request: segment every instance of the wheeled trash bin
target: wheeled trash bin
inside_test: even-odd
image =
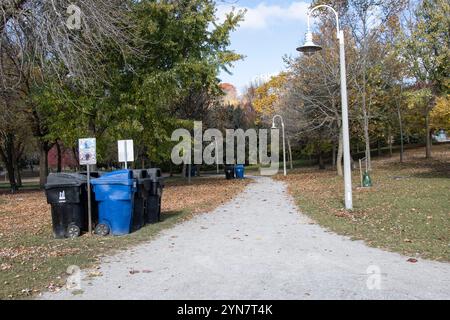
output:
[[[88,220],[87,215],[88,210],[87,205],[87,176],[76,173],[52,173],[48,176],[45,188],[47,203],[51,204],[51,209],[53,232],[55,238],[72,238],[80,236],[82,231],[87,231]]]
[[[161,219],[161,202],[162,194],[164,186],[164,183],[161,170],[158,168],[154,168],[150,169],[147,169],[147,175],[150,181],[150,191],[147,200],[145,217],[146,223],[150,223],[150,224],[159,222]]]
[[[133,172],[129,170],[120,170],[104,174],[99,178],[92,181],[95,197],[98,204],[98,223],[95,229],[95,233],[102,236],[110,235],[122,235],[129,234],[131,230],[133,216],[134,202],[134,194],[136,190],[136,180],[133,179]]]
[[[225,168],[225,175],[227,180],[230,180],[235,178],[235,166],[233,165],[226,165]]]
[[[140,170],[133,170],[133,177],[136,181],[137,188],[135,193],[134,200],[134,209],[132,223],[132,231],[137,231],[145,225],[146,221],[145,217],[146,215],[146,206],[148,197],[151,190],[151,180],[147,174],[147,170],[138,169]]]
[[[236,178],[239,179],[244,179],[244,175],[245,169],[244,165],[240,164],[241,165],[236,165],[235,170]]]

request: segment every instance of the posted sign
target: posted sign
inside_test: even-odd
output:
[[[124,163],[130,162],[134,162],[134,147],[133,140],[119,140],[118,143],[118,156],[119,162],[126,162]]]
[[[94,165],[97,163],[96,158],[96,139],[94,138],[89,138],[87,139],[79,139],[79,155],[80,165]]]

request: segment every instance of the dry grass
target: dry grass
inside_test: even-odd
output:
[[[40,191],[31,191],[14,194],[6,194],[0,195],[0,299],[30,297],[38,293],[42,290],[58,290],[64,282],[64,273],[68,266],[75,265],[82,267],[90,266],[96,263],[99,257],[144,241],[148,241],[160,231],[188,218],[196,213],[208,211],[231,199],[235,195],[244,189],[249,180],[238,180],[228,181],[223,179],[207,178],[193,179],[191,186],[182,181],[176,182],[169,182],[164,189],[162,207],[162,222],[147,226],[135,233],[122,237],[109,237],[103,238],[85,235],[77,239],[71,240],[57,240],[52,237],[50,207],[46,202],[45,194]]]
[[[295,171],[286,178],[278,177],[288,183],[290,190],[302,211],[309,215],[320,224],[336,232],[357,239],[365,240],[367,244],[413,256],[446,261],[450,261],[450,145],[434,146],[432,159],[428,160],[424,158],[424,149],[408,150],[404,163],[399,163],[398,157],[378,159],[374,161],[372,177],[374,187],[367,189],[360,189],[359,172],[353,172],[353,178],[354,194],[354,211],[348,212],[343,209],[343,181],[332,170],[320,171],[311,169]]]

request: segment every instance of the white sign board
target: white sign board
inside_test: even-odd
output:
[[[79,157],[80,165],[94,165],[97,163],[96,154],[96,139],[94,138],[89,138],[87,139],[79,139]]]
[[[118,156],[119,162],[134,162],[134,149],[133,140],[119,140],[118,143]]]

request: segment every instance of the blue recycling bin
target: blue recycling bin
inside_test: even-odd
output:
[[[133,179],[133,172],[130,170],[120,170],[104,174],[99,178],[91,180],[95,195],[95,199],[98,203],[98,223],[95,229],[96,234],[103,236],[110,234],[115,235],[123,235],[131,233],[134,205],[134,194],[136,191],[136,180]]]
[[[236,177],[236,178],[240,179],[244,179],[244,171],[245,173],[244,165],[236,165],[235,169]]]

